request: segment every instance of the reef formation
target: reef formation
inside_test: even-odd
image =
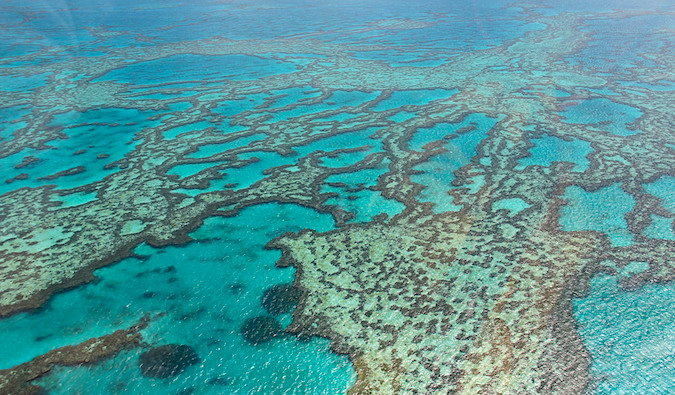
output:
[[[30,382],[50,372],[55,366],[80,366],[95,363],[103,359],[110,358],[123,350],[140,346],[142,342],[140,331],[147,326],[148,317],[145,317],[135,325],[129,328],[119,330],[99,338],[92,338],[82,343],[53,350],[30,361],[10,369],[0,370],[0,388],[7,394],[38,394],[43,393],[42,388]]]
[[[141,354],[139,360],[139,365],[141,372],[144,376],[155,378],[170,378],[179,375],[187,368],[200,362],[200,358],[192,347],[185,345],[169,344],[160,346],[154,347]]]
[[[649,269],[621,279],[627,289],[675,279],[675,240],[645,236],[655,217],[666,218],[672,230],[675,213],[645,187],[675,173],[673,90],[655,88],[667,85],[675,63],[672,51],[640,53],[642,63],[616,74],[582,66],[570,60],[593,42],[591,23],[649,16],[650,11],[570,12],[549,16],[536,5],[518,4],[521,19],[541,26],[500,44],[454,56],[430,68],[357,57],[359,53],[390,50],[388,45],[331,42],[318,35],[248,40],[219,37],[148,45],[110,48],[107,54],[49,62],[38,52],[1,59],[0,76],[48,76],[48,82],[31,90],[2,91],[2,108],[16,111],[10,122],[18,126],[0,143],[0,154],[13,168],[4,167],[7,190],[0,197],[0,315],[7,316],[42,306],[54,293],[92,281],[94,270],[133,255],[132,249],[144,242],[156,247],[189,242],[189,234],[209,216],[234,216],[246,207],[271,202],[293,203],[334,215],[338,228],[330,232],[292,231],[271,237],[268,247],[284,251],[278,265],[297,268],[294,286],[261,301],[274,316],[298,304],[287,332],[331,338],[334,351],[349,354],[359,377],[351,393],[580,393],[590,387],[589,356],[577,332],[571,312],[571,297],[583,295],[594,273],[613,273],[635,261],[648,262]],[[148,64],[178,56],[242,56],[274,60],[269,66],[292,65],[274,74],[239,79],[225,75],[208,81],[182,80],[141,84],[105,77],[131,66]],[[589,194],[616,185],[635,202],[624,217],[630,243],[616,243],[600,229],[566,229],[560,223],[561,211],[568,206],[565,191],[577,187]],[[70,167],[39,175],[40,156],[79,128],[128,128],[124,153],[95,151],[95,141],[68,151]],[[611,121],[573,122],[566,114],[567,109],[602,99],[640,112],[623,130]],[[420,169],[452,151],[453,142],[475,138],[474,151],[449,175]],[[273,317],[258,317],[247,323],[241,333],[253,346],[280,336],[282,328]],[[69,123],[59,123],[60,117],[111,108],[130,110],[148,124],[101,122],[81,116]],[[587,147],[580,156],[583,166],[564,156],[542,161],[533,152],[549,142]],[[363,26],[361,32],[426,29],[429,21],[405,19]],[[290,88],[302,92],[303,100],[284,102]],[[485,131],[470,117],[478,115],[492,123]],[[433,183],[441,186],[442,196],[425,195]],[[97,154],[95,164],[83,161],[88,149]],[[91,31],[102,43],[112,31]],[[450,200],[452,209],[442,210],[436,198]],[[418,61],[430,59],[430,54],[420,52]],[[401,206],[387,215],[386,206]]]
[[[245,322],[241,329],[241,333],[245,340],[253,345],[258,345],[272,340],[277,337],[282,336],[284,332],[282,325],[272,317],[266,316],[260,316],[249,319]]]
[[[293,284],[282,284],[280,285],[275,285],[264,292],[261,302],[264,309],[269,313],[273,315],[277,315],[291,311],[297,304],[301,295],[299,290]]]

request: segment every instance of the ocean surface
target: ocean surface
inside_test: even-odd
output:
[[[670,1],[434,1],[152,1],[146,0],[4,1],[0,5],[0,240],[0,393],[123,394],[570,393],[614,394],[675,393],[675,44],[675,8]],[[166,354],[150,363],[151,353],[169,344],[187,354]]]

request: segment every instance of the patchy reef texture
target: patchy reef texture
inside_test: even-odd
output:
[[[43,393],[40,387],[29,383],[47,373],[57,365],[66,366],[80,366],[93,363],[113,356],[123,350],[137,347],[142,344],[142,337],[140,331],[147,326],[148,317],[144,317],[135,325],[127,329],[122,329],[98,338],[93,338],[79,344],[55,349],[30,361],[10,369],[0,370],[0,387],[6,394],[38,394]]]
[[[200,359],[196,352],[191,347],[186,345],[169,344],[151,348],[143,353],[139,359],[139,368],[144,376],[155,378],[170,378],[178,375],[184,371],[187,367],[199,363]]]
[[[674,14],[663,11],[559,12],[531,4],[517,4],[512,18],[528,25],[512,37],[464,52],[384,43],[366,37],[429,29],[452,14],[373,21],[347,29],[249,39],[221,35],[173,42],[103,27],[90,30],[89,46],[104,45],[112,36],[134,36],[132,45],[106,47],[105,51],[80,57],[64,48],[47,48],[0,59],[0,78],[25,78],[27,87],[2,91],[3,139],[0,143],[4,189],[0,199],[0,316],[6,316],[42,306],[53,294],[94,280],[92,271],[126,257],[141,243],[159,246],[189,242],[189,234],[209,216],[235,216],[246,207],[270,202],[293,203],[334,215],[338,228],[327,232],[302,230],[271,236],[268,247],[284,251],[278,265],[297,267],[293,293],[271,315],[291,308],[299,298],[288,333],[329,337],[335,351],[349,354],[358,375],[352,394],[467,393],[580,393],[593,387],[589,372],[590,357],[576,330],[571,299],[588,291],[589,277],[600,271],[612,274],[634,261],[647,262],[649,268],[621,279],[626,289],[675,280],[675,240],[645,235],[657,219],[672,231],[675,212],[667,203],[672,190],[661,196],[647,187],[675,176],[675,154],[672,28],[654,31],[651,40],[668,44],[647,46],[629,66],[586,65],[577,58],[594,45],[596,24]],[[31,380],[49,369],[62,352],[92,352],[77,362],[105,357],[98,345],[110,341],[106,337],[64,351],[59,349],[1,374],[5,383]],[[452,174],[427,173],[441,193],[420,198],[432,185],[416,182],[424,164],[453,151],[452,143],[474,139],[474,148]],[[617,214],[608,209],[570,212],[572,191],[590,195],[610,187],[631,204]],[[223,57],[243,66],[208,75],[162,74],[162,62],[193,56],[193,65]],[[97,150],[98,135],[76,148],[64,144],[88,128],[127,136],[115,149]],[[243,329],[254,345],[279,336],[279,324],[259,321],[265,330]],[[107,351],[138,345],[137,329],[112,335]],[[156,70],[156,80],[135,81],[125,68]],[[102,109],[119,109],[118,123],[98,121]],[[15,8],[17,27],[41,16]],[[569,215],[587,219],[588,227],[562,218]],[[623,227],[624,238],[612,239],[613,227]],[[451,209],[438,211],[439,201],[451,199]],[[576,119],[570,112],[590,112],[589,119]],[[377,58],[396,47],[400,55]],[[493,124],[483,131],[477,117]],[[603,111],[624,117],[603,119]]]

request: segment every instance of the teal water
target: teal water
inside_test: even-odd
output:
[[[112,174],[117,170],[105,166],[121,159],[133,150],[140,141],[134,140],[136,128],[147,128],[159,125],[161,121],[150,119],[162,112],[140,111],[133,109],[100,109],[83,112],[70,112],[59,114],[50,122],[49,127],[56,128],[63,128],[63,136],[47,143],[48,149],[25,149],[15,154],[0,158],[0,170],[8,176],[25,173],[28,178],[7,183],[5,177],[0,184],[0,194],[23,187],[35,187],[43,185],[54,184],[54,180],[44,178],[77,166],[84,166],[84,172],[59,178],[58,185],[60,189],[76,188],[102,180],[106,176]],[[15,170],[27,156],[35,157],[37,161]]]
[[[646,262],[633,262],[619,270],[613,262],[607,261],[602,263],[617,271],[616,275],[598,274],[592,278],[588,295],[573,300],[574,312],[578,330],[591,356],[591,388],[593,393],[603,394],[652,393],[670,393],[673,389],[673,381],[669,374],[675,367],[675,357],[673,345],[675,340],[675,312],[672,301],[675,291],[673,284],[646,284],[635,290],[629,291],[619,287],[619,281],[623,278],[646,271],[651,266]],[[626,228],[625,214],[630,210],[635,201],[615,184],[590,193],[578,187],[569,187],[564,195],[568,205],[562,208],[560,222],[564,230],[593,230],[605,233],[613,246],[631,246],[633,238]],[[652,223],[645,230],[644,235],[654,239],[675,240],[672,218],[651,215]],[[671,201],[673,189],[669,187],[670,177],[664,177],[644,187],[652,194],[663,199],[664,207],[672,208]]]
[[[588,192],[578,187],[568,187],[563,196],[567,203],[561,210],[560,223],[564,231],[591,230],[601,232],[608,236],[612,246],[627,246],[633,243],[633,235],[628,231],[625,216],[632,208],[635,202],[631,195],[623,191],[618,183],[592,192]]]
[[[321,192],[331,193],[337,195],[329,198],[325,203],[337,206],[356,215],[350,222],[365,223],[372,221],[374,217],[381,214],[385,214],[390,218],[399,213],[406,207],[398,201],[384,198],[380,192],[374,189],[375,181],[387,171],[387,162],[385,160],[374,169],[364,169],[353,173],[332,175],[326,179],[326,182],[341,184],[337,186],[330,185],[322,187]]]
[[[0,346],[0,369],[10,367],[58,347],[76,343],[130,326],[147,313],[154,317],[142,334],[150,344],[180,343],[193,346],[203,361],[176,378],[163,380],[143,378],[137,368],[140,350],[125,352],[102,364],[76,368],[63,368],[39,381],[50,393],[70,393],[81,391],[92,393],[147,393],[153,391],[168,393],[192,388],[200,394],[267,392],[273,390],[333,394],[337,390],[345,391],[353,384],[354,374],[346,357],[328,353],[328,340],[315,338],[305,343],[290,336],[257,346],[247,344],[238,332],[246,319],[267,314],[261,306],[262,293],[272,285],[293,282],[294,270],[274,267],[280,251],[263,249],[268,240],[285,232],[310,227],[320,232],[334,228],[332,217],[293,205],[267,204],[246,209],[236,218],[209,217],[202,226],[190,235],[196,240],[183,246],[157,248],[141,245],[135,251],[143,259],[129,258],[115,265],[94,272],[99,279],[94,283],[55,297],[37,313],[25,313],[0,321],[3,336]],[[285,326],[290,322],[290,314],[277,317]]]
[[[412,176],[410,180],[425,186],[418,197],[420,201],[434,203],[433,210],[438,213],[446,211],[458,211],[462,207],[454,204],[452,196],[447,193],[450,189],[457,189],[451,184],[455,177],[454,172],[467,165],[476,154],[477,147],[493,126],[497,123],[498,119],[488,117],[482,114],[471,114],[458,123],[454,124],[438,124],[431,128],[424,128],[417,130],[410,143],[412,149],[419,150],[430,142],[446,139],[447,141],[443,146],[447,151],[441,154],[433,156],[428,162],[418,165],[414,169],[421,172]],[[470,126],[470,130],[458,134],[457,132]]]
[[[257,79],[269,75],[294,71],[294,66],[269,59],[241,55],[201,56],[190,54],[176,55],[164,58],[128,65],[102,76],[100,80],[113,80],[136,84],[153,84],[175,82],[193,81],[197,79],[207,80],[212,79]],[[196,63],[200,64],[199,68],[191,67]]]
[[[524,200],[520,198],[506,198],[495,201],[492,206],[492,210],[504,210],[508,211],[510,216],[515,215],[528,208],[532,206]]]
[[[0,249],[14,242],[3,225],[15,193],[45,187],[42,201],[29,202],[43,215],[102,204],[99,193],[123,179],[130,165],[177,182],[159,192],[177,209],[221,195],[241,193],[271,178],[272,168],[308,177],[299,194],[312,194],[314,209],[293,204],[257,203],[229,217],[210,216],[190,232],[191,243],[155,248],[138,240],[132,256],[95,271],[96,281],[55,294],[40,308],[0,319],[0,370],[7,369],[54,350],[129,327],[148,313],[153,319],[142,334],[149,346],[176,343],[192,346],[202,361],[171,380],[142,377],[138,364],[143,348],[132,349],[95,364],[57,367],[34,382],[50,393],[271,394],[345,394],[356,381],[356,371],[348,356],[334,353],[325,338],[299,339],[288,334],[256,346],[247,343],[239,332],[247,319],[267,314],[261,305],[262,295],[271,286],[292,283],[296,270],[275,267],[282,252],[263,248],[267,242],[287,232],[340,230],[329,210],[347,211],[347,226],[366,227],[377,217],[388,225],[419,203],[432,203],[433,214],[455,214],[466,208],[454,196],[483,193],[489,178],[479,172],[462,185],[453,185],[458,173],[475,165],[488,175],[504,176],[496,158],[509,157],[508,171],[529,172],[561,187],[560,231],[598,231],[609,239],[609,248],[632,248],[646,239],[667,251],[675,236],[675,178],[668,168],[673,156],[671,97],[675,83],[665,63],[673,40],[672,6],[665,1],[633,2],[573,1],[564,4],[547,0],[518,4],[502,0],[475,2],[346,1],[325,3],[303,0],[260,2],[206,0],[192,3],[118,0],[25,3],[9,0],[0,5],[0,26],[7,35],[0,48]],[[647,262],[634,262],[614,275],[595,274],[588,294],[573,300],[574,316],[582,341],[591,356],[592,393],[674,393],[673,285],[649,283],[629,292],[618,286],[621,278],[650,269]],[[518,214],[531,208],[546,210],[549,202],[531,202],[531,196],[486,195],[485,213],[503,212],[520,227]],[[396,196],[400,186],[386,192],[381,182],[396,172],[435,143],[446,151],[411,165],[401,185],[421,189],[417,195]],[[569,49],[553,38],[531,41],[532,34],[574,23],[565,16],[575,12],[582,21],[571,29],[589,36]],[[658,198],[642,236],[630,232],[629,219],[643,195]],[[630,167],[644,138],[659,174],[648,183],[634,183],[652,169]],[[147,226],[139,215],[103,231],[128,236]],[[621,172],[599,172],[596,158],[618,160]],[[557,138],[556,121],[574,132],[578,138]],[[298,164],[308,158],[319,177],[310,185],[315,173],[302,173]],[[569,162],[569,174],[552,174],[556,162]],[[500,145],[478,157],[480,144],[497,140]],[[275,317],[285,327],[293,321],[291,312]],[[570,184],[574,179],[602,187],[592,189]],[[543,15],[559,15],[555,22],[542,23]],[[97,209],[115,213],[117,202]],[[475,64],[464,65],[465,54],[474,56]],[[527,52],[541,50],[541,59]]]
[[[675,194],[672,193],[675,189],[675,176],[663,176],[652,183],[645,185],[645,190],[652,195],[658,197],[661,201],[661,206],[672,214],[675,214]]]
[[[390,96],[371,108],[374,111],[383,111],[401,107],[407,105],[422,105],[435,100],[451,98],[450,97],[459,91],[456,90],[435,89],[431,90],[399,91],[392,92]]]
[[[660,199],[661,206],[672,215],[669,217],[664,217],[659,215],[653,214],[651,216],[652,223],[645,230],[645,236],[656,239],[675,240],[675,207],[675,195],[673,192],[675,189],[675,177],[669,176],[664,176],[650,184],[644,185],[646,191],[652,195]]]
[[[639,132],[635,130],[629,129],[628,126],[642,115],[641,111],[637,108],[633,107],[606,99],[592,99],[581,101],[575,104],[569,106],[561,113],[569,123],[588,124],[596,124],[597,131],[607,132],[622,136],[629,136]]]
[[[593,151],[589,142],[576,139],[569,141],[556,137],[545,135],[538,139],[533,139],[534,146],[530,151],[530,156],[520,160],[517,169],[521,169],[530,165],[536,165],[548,167],[554,162],[563,161],[574,163],[573,171],[582,172],[588,168],[589,163],[587,158]]]
[[[672,302],[675,292],[673,285],[646,285],[638,290],[630,292],[620,289],[618,285],[618,276],[600,275],[592,279],[590,293],[586,298],[574,300],[574,309],[579,331],[592,357],[591,372],[594,378],[594,392],[602,394],[637,393],[669,393],[673,388],[672,376],[667,373],[675,370],[675,356],[673,346],[675,339],[675,309]],[[627,271],[639,272],[646,269],[647,263],[636,263],[633,268],[626,267]]]
[[[338,90],[331,93],[329,97],[321,102],[314,104],[305,104],[306,101],[314,96],[301,94],[292,98],[295,105],[287,106],[291,108],[273,112],[267,122],[277,122],[283,120],[291,119],[308,115],[314,115],[319,116],[324,113],[332,110],[349,109],[349,107],[357,107],[366,103],[374,99],[378,96],[378,92],[340,91]]]
[[[652,214],[651,217],[652,222],[645,230],[644,234],[648,237],[656,239],[660,239],[675,240],[675,229],[674,222],[673,218],[664,217],[657,215]]]

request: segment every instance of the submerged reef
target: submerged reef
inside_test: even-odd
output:
[[[277,315],[291,311],[297,304],[301,295],[300,290],[292,284],[282,284],[273,286],[265,291],[262,298],[261,303],[264,309],[269,313],[273,315]]]
[[[142,342],[141,330],[147,327],[149,318],[145,317],[128,329],[121,329],[110,334],[88,340],[82,343],[55,349],[30,361],[10,369],[0,370],[0,388],[6,394],[43,394],[42,388],[30,382],[48,373],[56,366],[80,366],[97,362],[114,356],[122,350],[134,348],[140,346]]]
[[[328,232],[294,229],[270,235],[267,248],[282,250],[279,267],[296,267],[295,282],[267,289],[260,303],[274,317],[292,310],[292,323],[286,329],[271,315],[249,318],[239,332],[248,343],[256,346],[290,333],[330,338],[333,350],[349,355],[358,376],[351,394],[473,393],[581,393],[591,388],[590,357],[576,329],[571,300],[588,292],[590,278],[599,271],[612,274],[636,261],[648,263],[648,269],[625,276],[620,282],[626,290],[675,280],[675,241],[645,235],[657,216],[675,230],[668,198],[647,187],[675,174],[675,103],[670,72],[675,69],[675,56],[668,45],[650,47],[620,72],[582,63],[576,58],[594,44],[594,24],[660,15],[652,11],[562,12],[550,15],[544,7],[520,3],[516,19],[538,26],[479,49],[457,53],[405,44],[399,49],[413,58],[399,64],[376,57],[392,45],[350,36],[430,29],[439,21],[410,18],[366,24],[335,39],[333,30],[277,38],[237,39],[221,36],[181,41],[162,41],[139,35],[141,45],[105,46],[105,53],[45,60],[41,51],[1,59],[0,78],[49,76],[48,81],[28,90],[3,91],[1,109],[9,109],[12,131],[0,141],[3,177],[0,199],[0,317],[42,307],[53,294],[94,281],[94,270],[129,257],[142,242],[154,247],[190,242],[189,234],[211,216],[237,216],[244,208],[269,202],[292,203],[333,215],[337,228]],[[17,388],[47,372],[52,364],[71,364],[103,357],[122,347],[139,347],[139,335],[135,329],[103,354],[97,345],[108,337],[67,350],[72,356],[84,351],[92,356],[60,361],[61,348],[0,374],[0,388]],[[143,353],[140,368],[147,377],[172,377],[200,359],[187,346],[167,345]],[[208,79],[187,69],[171,75],[147,73],[178,57],[197,64],[225,59],[236,66]],[[620,209],[590,207],[586,213],[568,200],[580,194],[591,195],[607,188],[631,199]],[[570,111],[594,113],[593,106],[621,109],[620,116],[581,122]],[[93,128],[114,132],[124,143],[98,148],[100,136],[83,132]],[[96,44],[123,32],[103,29],[90,31]],[[432,160],[454,170],[449,174],[420,170]],[[574,152],[539,158],[557,146]],[[455,142],[473,140],[471,150],[452,148]],[[610,234],[623,225],[626,237],[617,241]],[[667,41],[668,30],[654,32],[654,41]],[[568,214],[589,219],[584,223],[563,220]],[[416,183],[422,173],[436,185]],[[463,157],[442,163],[447,153]],[[70,158],[62,164],[56,152]],[[453,17],[434,13],[440,21]],[[440,201],[452,201],[442,211]]]
[[[297,236],[278,239],[271,244],[285,250],[284,264],[293,264],[302,269],[297,281],[300,286],[315,291],[303,299],[302,312],[289,328],[290,332],[311,333],[336,338],[335,349],[352,355],[362,375],[353,391],[385,393],[432,392],[449,389],[469,393],[513,393],[533,385],[543,392],[577,393],[586,387],[586,353],[576,337],[570,319],[570,306],[565,303],[566,284],[592,262],[592,244],[600,238],[581,234],[560,234],[526,225],[531,221],[542,222],[534,213],[524,213],[513,219],[503,212],[492,214],[469,209],[458,215],[433,216],[427,209],[409,212],[386,224],[373,224],[322,234],[303,232]],[[473,207],[490,207],[489,201]]]
[[[180,374],[187,368],[200,362],[200,358],[192,347],[185,345],[169,344],[151,348],[140,355],[139,366],[142,374],[147,377],[158,378],[170,378]]]
[[[255,346],[270,341],[283,335],[284,331],[282,325],[275,318],[268,316],[257,316],[249,319],[245,321],[240,331],[245,340],[249,343]]]

